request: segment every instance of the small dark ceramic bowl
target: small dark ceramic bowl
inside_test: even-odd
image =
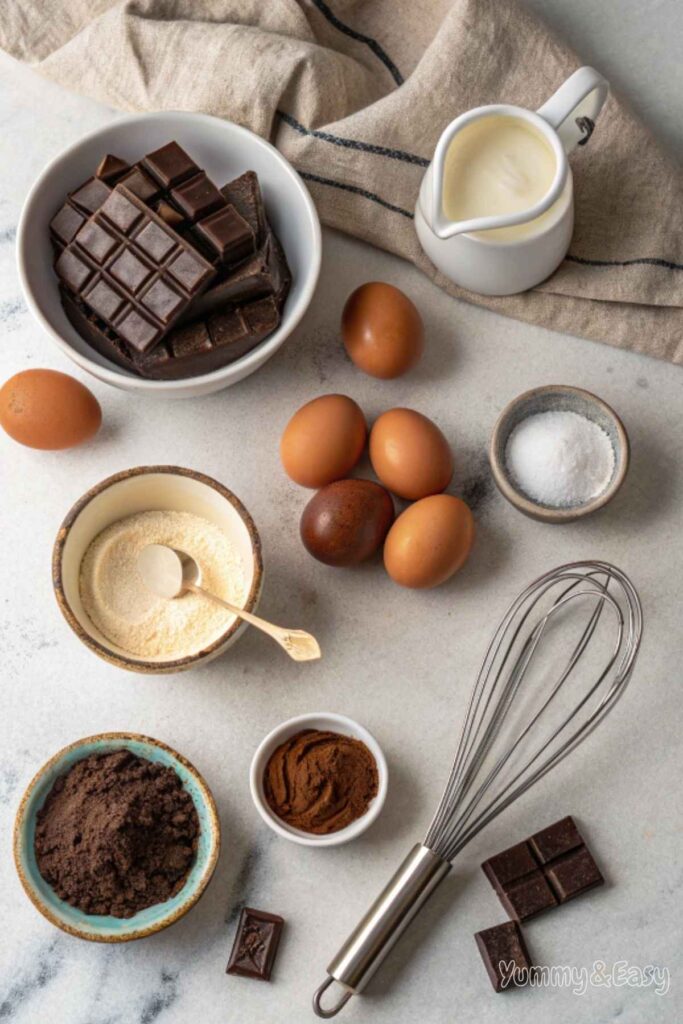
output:
[[[628,435],[620,419],[611,407],[595,395],[583,389],[568,386],[548,385],[527,391],[511,401],[503,410],[495,425],[489,446],[489,460],[495,483],[505,498],[516,508],[529,517],[548,523],[567,523],[586,516],[605,506],[615,495],[623,483],[629,466],[630,450]],[[509,437],[518,424],[528,416],[551,411],[571,411],[583,416],[600,426],[608,436],[615,452],[615,463],[612,477],[605,489],[584,504],[564,507],[547,506],[533,500],[520,489],[509,473],[506,461],[506,449]]]
[[[159,932],[184,916],[200,898],[212,877],[220,852],[220,825],[213,796],[202,776],[184,757],[161,742],[135,733],[105,733],[79,740],[62,749],[39,770],[27,788],[17,812],[14,829],[14,859],[22,886],[35,907],[54,925],[73,936],[92,941],[114,943],[134,940]],[[194,863],[182,889],[167,901],[149,907],[126,919],[100,915],[88,915],[62,900],[42,877],[37,865],[34,848],[37,815],[56,780],[76,763],[89,755],[108,752],[125,748],[137,756],[174,768],[193,801],[200,823],[199,843]]]
[[[254,612],[258,606],[263,580],[263,565],[260,539],[254,522],[246,508],[233,493],[209,476],[177,466],[144,466],[130,469],[111,476],[95,486],[76,502],[61,525],[53,549],[52,569],[54,590],[62,614],[79,640],[100,657],[110,663],[133,672],[155,674],[182,671],[208,661],[223,653],[244,631],[246,623],[234,616],[225,630],[202,649],[180,658],[145,660],[127,652],[105,638],[87,616],[80,599],[79,578],[81,561],[91,541],[109,525],[127,516],[144,511],[168,510],[193,513],[214,523],[229,536],[242,556],[245,572],[246,599],[243,606],[246,611]]]

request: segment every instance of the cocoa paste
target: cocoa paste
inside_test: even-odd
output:
[[[62,899],[86,913],[127,918],[145,908],[166,900],[181,890],[195,857],[200,828],[195,805],[174,769],[139,757],[124,750],[83,758],[55,782],[36,818],[35,853],[40,874]]]
[[[338,831],[365,814],[378,789],[378,771],[373,755],[364,743],[354,738],[330,732],[310,729],[299,732],[277,748],[268,761],[264,776],[265,799],[272,811],[289,825],[306,832],[322,835]]]

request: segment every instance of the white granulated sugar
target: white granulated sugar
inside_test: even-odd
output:
[[[86,551],[80,568],[80,593],[85,612],[105,637],[129,653],[148,659],[171,659],[192,655],[217,639],[234,619],[231,613],[200,595],[189,593],[172,600],[161,599],[148,590],[137,570],[137,557],[142,548],[152,543],[169,545],[189,553],[197,562],[202,572],[202,586],[219,597],[241,606],[245,595],[245,574],[241,556],[229,537],[219,527],[201,517],[189,513],[168,511],[150,511],[135,514],[114,523],[96,537]]]
[[[549,411],[528,416],[517,425],[509,437],[506,449],[506,463],[514,482],[532,500],[551,507],[577,506],[583,504],[603,491],[612,479],[615,463],[615,453],[609,436],[599,425],[582,415],[569,411]]]

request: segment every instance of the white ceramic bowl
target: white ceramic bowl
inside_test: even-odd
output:
[[[182,671],[211,660],[224,652],[246,628],[246,623],[231,615],[225,630],[203,649],[181,658],[146,660],[130,654],[103,636],[84,611],[79,592],[80,565],[88,546],[99,533],[114,522],[139,512],[165,510],[188,512],[211,521],[227,534],[241,555],[245,571],[245,588],[247,595],[243,607],[252,612],[256,610],[262,589],[263,569],[260,539],[252,518],[236,496],[212,478],[198,472],[173,466],[148,466],[126,470],[106,479],[87,492],[71,509],[61,525],[53,549],[52,571],[55,594],[61,611],[74,633],[89,649],[108,662],[133,672],[155,674]]]
[[[272,145],[241,126],[208,115],[186,112],[160,112],[124,117],[83,137],[48,164],[29,192],[22,211],[17,236],[17,259],[20,279],[27,305],[42,327],[73,362],[103,382],[134,392],[169,397],[188,397],[212,393],[233,384],[259,369],[280,347],[303,317],[316,287],[321,261],[321,235],[317,213],[307,188],[292,166]],[[67,193],[92,175],[102,156],[109,152],[131,161],[175,138],[220,187],[249,168],[258,174],[271,224],[282,242],[292,273],[292,285],[278,330],[258,346],[237,361],[206,375],[175,381],[151,381],[128,373],[95,352],[68,321],[60,303],[48,226]]]
[[[383,752],[374,736],[359,724],[346,716],[327,712],[319,712],[298,716],[286,721],[271,731],[259,745],[252,760],[250,772],[250,789],[255,806],[262,818],[278,835],[302,845],[324,847],[340,845],[356,838],[373,824],[383,808],[388,788],[388,769]],[[268,761],[275,749],[289,738],[304,729],[326,730],[353,737],[363,742],[374,756],[378,771],[378,791],[365,814],[342,830],[325,835],[313,835],[290,826],[271,811],[266,801],[263,786],[264,772]]]

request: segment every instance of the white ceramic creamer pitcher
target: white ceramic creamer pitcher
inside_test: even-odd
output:
[[[478,107],[460,115],[444,130],[422,183],[415,212],[416,229],[421,245],[436,267],[457,285],[482,294],[503,295],[525,291],[547,278],[565,257],[570,243],[574,219],[573,186],[567,155],[578,145],[586,142],[608,94],[608,82],[590,66],[578,69],[536,113],[514,105],[501,104]]]

